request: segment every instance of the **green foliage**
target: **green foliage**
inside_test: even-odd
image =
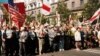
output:
[[[92,18],[92,16],[95,12],[100,6],[99,0],[89,0],[87,4],[86,2],[83,12],[83,16],[87,19],[89,19],[91,16]]]
[[[42,17],[41,22],[43,24],[45,24],[47,20],[45,19],[47,18]]]
[[[57,10],[60,15],[61,15],[61,19],[64,20],[69,17],[70,13],[70,12],[67,8],[67,4],[64,2],[59,2],[58,5]]]
[[[40,13],[37,15],[37,19],[39,23],[40,22],[42,24],[46,23],[47,19],[45,16]]]
[[[26,16],[27,22],[30,22],[34,19],[36,18],[31,15],[33,14],[29,15]]]
[[[38,15],[37,13],[37,19],[39,23],[41,20],[40,21],[41,17],[41,13],[39,13]]]

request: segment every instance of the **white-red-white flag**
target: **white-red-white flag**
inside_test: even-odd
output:
[[[90,20],[90,24],[91,23],[97,19],[99,19],[100,13],[100,8],[99,8],[90,19],[89,22]]]
[[[42,9],[41,8],[41,13],[45,15],[49,15],[51,11],[50,1],[48,0],[43,0]]]

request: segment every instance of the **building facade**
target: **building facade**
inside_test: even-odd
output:
[[[87,0],[47,0],[50,2],[51,6],[51,13],[55,12],[56,10],[57,4],[59,1],[63,1],[67,4],[67,8],[72,11],[72,12],[77,14],[78,16],[81,15],[83,7],[85,6],[83,5],[89,1]],[[43,1],[44,0],[31,0],[29,3],[29,0],[26,8],[26,13],[27,15],[32,14],[33,14],[33,17],[36,13],[37,14],[41,12],[41,8]]]

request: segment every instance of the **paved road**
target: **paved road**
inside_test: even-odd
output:
[[[74,50],[76,49],[64,51],[60,52],[48,53],[40,55],[36,55],[39,56],[100,56],[100,48],[97,48],[93,49],[87,49],[79,51]]]

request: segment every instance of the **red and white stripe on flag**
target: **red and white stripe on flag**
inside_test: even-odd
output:
[[[43,0],[42,9],[41,8],[41,13],[45,15],[49,15],[51,11],[50,1],[48,0]]]
[[[8,4],[3,4],[6,9],[10,13],[11,16],[11,19],[17,27],[20,28],[23,24],[25,22],[25,7],[23,2],[20,2],[20,3],[15,3],[16,4],[16,8],[15,8],[11,6],[11,7],[8,7]],[[18,8],[16,9],[16,8]],[[9,10],[8,10],[9,9]]]
[[[11,7],[9,7],[9,12],[11,15],[12,22],[13,20],[17,26],[17,27],[21,27],[23,24],[25,20],[24,16],[15,9]],[[19,23],[20,23],[20,24],[19,25]]]
[[[89,22],[90,20],[90,24],[91,23],[97,19],[99,19],[100,13],[100,8],[99,8],[90,19]]]

